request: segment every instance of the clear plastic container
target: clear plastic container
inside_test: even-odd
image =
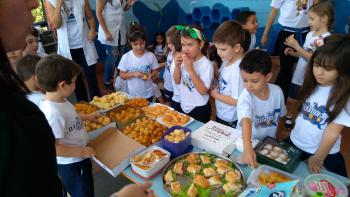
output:
[[[322,174],[314,174],[307,176],[304,181],[304,185],[305,191],[306,196],[310,196],[310,197],[323,195],[325,197],[347,197],[348,195],[348,191],[345,185],[341,182],[335,178],[328,175]]]

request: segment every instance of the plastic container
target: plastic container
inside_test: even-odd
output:
[[[162,145],[162,147],[171,153],[172,157],[177,157],[185,153],[188,148],[191,144],[191,130],[187,128],[179,126],[174,126],[170,128],[164,133],[163,133],[161,141]],[[176,129],[182,129],[186,132],[184,133],[190,132],[190,136],[189,134],[183,141],[181,141],[178,143],[169,142],[168,140],[164,139],[164,136],[169,134],[175,130]]]
[[[305,195],[311,197],[315,196],[334,197],[347,197],[348,195],[348,191],[345,185],[341,182],[335,178],[328,175],[322,174],[313,174],[308,176],[307,176],[304,181]]]
[[[153,150],[159,150],[166,154],[166,156],[159,161],[150,168],[146,170],[139,167],[132,162],[132,158],[130,161],[131,167],[134,172],[140,176],[147,179],[151,177],[157,173],[158,172],[160,172],[163,167],[168,163],[170,159],[171,153],[157,146],[152,146],[139,154],[137,155],[142,155]]]
[[[302,179],[298,177],[287,172],[280,170],[276,168],[265,165],[260,165],[257,169],[253,170],[248,178],[247,183],[248,185],[258,187],[263,186],[258,182],[258,178],[259,174],[263,173],[267,173],[276,172],[285,176],[286,177],[291,179],[292,180],[300,180]]]

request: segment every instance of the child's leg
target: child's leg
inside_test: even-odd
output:
[[[115,67],[116,61],[117,52],[117,48],[109,45],[105,45],[106,50],[107,54],[107,57],[105,61],[104,70],[104,83],[108,84],[111,83],[112,75],[113,77],[113,72]]]
[[[58,164],[58,173],[61,178],[64,185],[64,186],[70,195],[72,197],[93,197],[94,195],[94,189],[92,173],[91,168],[92,168],[90,159],[86,159],[84,160],[76,163],[68,164]]]
[[[199,121],[204,122],[202,123],[206,123],[210,120],[211,112],[211,106],[209,100],[208,103],[206,105],[197,107],[192,110],[188,115]]]
[[[344,159],[340,152],[333,154],[329,154],[326,158],[324,162],[324,167],[328,170],[335,173],[345,177],[347,177],[347,173]]]
[[[83,74],[81,73],[77,78],[76,83],[75,94],[77,98],[77,101],[89,101],[88,98],[88,96],[83,79]],[[82,66],[83,64],[82,56],[81,55],[79,49],[71,49],[70,51],[73,61],[79,65]]]

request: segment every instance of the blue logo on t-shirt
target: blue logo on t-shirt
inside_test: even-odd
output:
[[[255,115],[254,126],[254,127],[258,129],[260,128],[264,128],[277,126],[280,112],[281,112],[281,109],[279,108],[277,109],[275,109],[272,111],[260,116],[259,115]]]
[[[188,75],[184,75],[183,78],[183,84],[187,87],[190,92],[192,92],[192,91],[194,87],[194,85],[191,79]]]
[[[137,72],[146,73],[150,73],[151,71],[151,64],[147,64],[149,65],[141,65],[133,66],[129,68],[128,68],[127,72]]]
[[[82,129],[83,128],[83,124],[80,118],[78,117],[76,117],[75,120],[72,125],[68,128],[68,132],[76,131],[74,132],[76,132]]]
[[[314,102],[311,106],[310,102],[305,102],[303,105],[302,110],[300,114],[303,118],[303,119],[308,121],[312,124],[317,126],[319,129],[323,129],[321,127],[326,124],[327,124],[328,120],[328,116],[325,105],[322,105],[318,106],[318,103]]]
[[[217,82],[218,86],[217,85],[217,89],[219,93],[223,92],[226,88],[228,84],[227,80],[226,82],[224,78],[220,77]]]

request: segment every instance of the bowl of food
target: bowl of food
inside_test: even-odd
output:
[[[345,185],[341,182],[335,178],[328,175],[322,174],[313,174],[308,176],[304,179],[304,183],[305,193],[308,196],[313,196],[320,195],[326,197],[347,197],[348,195],[348,191]]]
[[[173,157],[176,157],[184,153],[191,143],[191,130],[187,128],[179,126],[174,126],[170,128],[163,134],[161,141],[163,147],[171,153]]]

